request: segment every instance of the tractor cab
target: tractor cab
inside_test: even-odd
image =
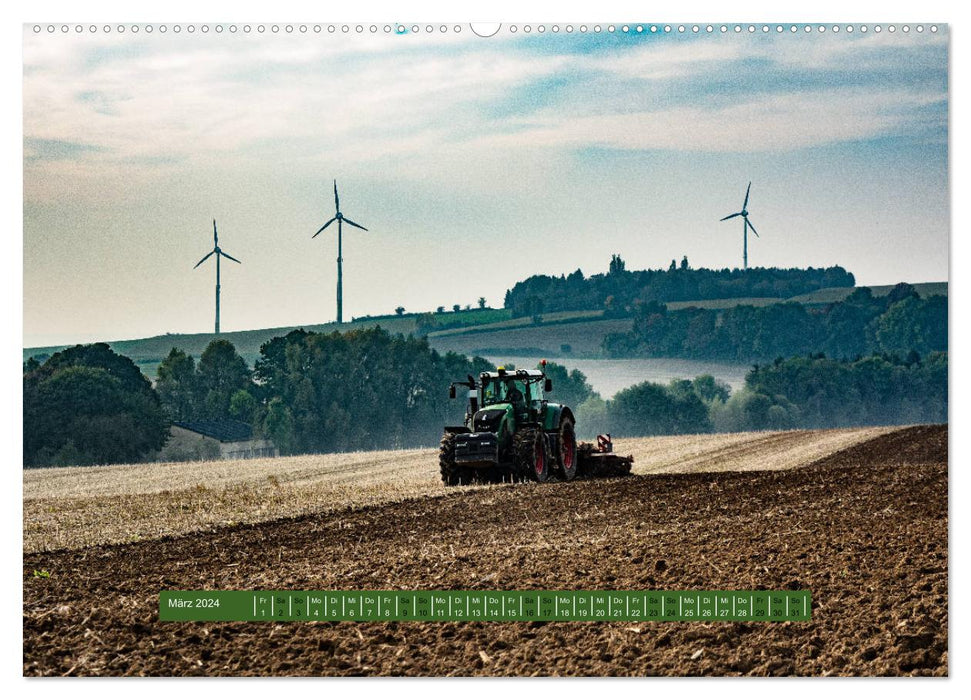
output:
[[[546,378],[544,373],[538,370],[520,370],[508,372],[502,366],[495,372],[485,372],[480,375],[479,405],[482,409],[500,404],[510,404],[518,419],[527,419],[529,414],[538,412],[544,399],[544,390],[551,389],[551,381]]]

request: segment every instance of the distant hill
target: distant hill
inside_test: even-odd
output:
[[[637,305],[652,302],[667,303],[700,300],[771,298],[780,300],[833,287],[852,287],[857,283],[853,274],[839,266],[824,268],[770,268],[728,269],[692,268],[685,256],[679,266],[674,260],[668,269],[626,270],[626,264],[619,255],[613,255],[608,272],[586,277],[580,269],[566,276],[535,275],[517,283],[505,295],[504,308],[511,309],[513,317],[529,317],[539,314],[563,311],[612,309],[617,312],[632,311]]]
[[[219,337],[230,341],[251,367],[259,356],[261,345],[268,340],[299,328],[309,331],[327,333],[335,331],[344,332],[357,329],[379,326],[393,333],[415,334],[421,314],[406,314],[401,316],[395,315],[365,317],[341,324],[333,323],[291,326],[220,333]],[[115,352],[131,358],[147,377],[154,378],[159,364],[174,346],[198,359],[205,348],[217,336],[213,333],[192,334],[167,334],[141,339],[106,341]],[[475,309],[432,315],[446,322],[475,323],[480,320],[493,320],[496,311]],[[40,355],[50,355],[69,346],[56,346],[24,348],[23,359]]]
[[[587,310],[541,314],[537,325],[532,318],[512,318],[508,309],[473,309],[450,312],[363,317],[344,324],[329,323],[220,333],[220,337],[230,340],[251,367],[259,356],[260,345],[273,337],[283,335],[297,328],[315,332],[347,331],[379,325],[393,333],[426,335],[432,347],[442,352],[452,351],[468,354],[523,353],[559,357],[567,356],[586,357],[600,356],[600,343],[606,333],[626,332],[632,326],[631,318],[606,318],[604,312]],[[197,358],[216,335],[212,333],[170,334],[141,339],[108,342],[115,351],[132,359],[148,377],[154,378],[158,365],[174,346]],[[808,305],[826,304],[844,300],[856,287],[832,287],[785,299],[760,297],[669,302],[668,308],[676,310],[693,306],[710,309],[725,309],[740,305],[763,306],[784,301],[794,301]],[[913,283],[920,296],[948,295],[948,282]],[[24,348],[22,358],[52,354],[68,346]],[[871,286],[874,296],[887,295],[894,285]]]
[[[852,293],[857,287],[830,287],[813,292],[793,297],[789,300],[811,305],[816,304],[827,304],[842,301]],[[948,282],[926,282],[924,283],[913,283],[912,285],[921,297],[926,297],[935,295],[948,296]],[[869,287],[875,297],[886,296],[896,285],[878,285]]]
[[[601,311],[576,311],[541,314],[541,324],[534,324],[530,318],[513,318],[504,322],[427,334],[430,344],[441,352],[452,351],[466,354],[493,355],[525,354],[552,357],[598,357],[602,355],[601,343],[606,333],[623,333],[629,331],[633,323],[633,318],[610,318]],[[690,307],[720,310],[745,305],[760,307],[792,301],[809,306],[820,306],[844,300],[858,287],[832,287],[786,299],[766,297],[694,300],[665,303],[669,310],[676,311]],[[912,284],[920,296],[948,295],[948,282],[933,282]],[[871,286],[874,296],[886,296],[894,285]]]

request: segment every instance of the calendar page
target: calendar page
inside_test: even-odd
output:
[[[949,26],[945,23],[675,23],[593,16],[587,22],[27,22],[23,27],[23,676],[625,676],[947,676],[948,668]]]

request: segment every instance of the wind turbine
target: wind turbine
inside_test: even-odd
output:
[[[325,223],[311,238],[314,238],[336,220],[338,223],[338,246],[337,269],[337,323],[342,323],[342,224],[345,222],[366,232],[368,229],[346,218],[340,210],[338,193],[336,181],[334,179],[335,216]]]
[[[743,269],[747,269],[747,235],[749,228],[759,238],[759,234],[749,220],[747,208],[751,186],[751,181],[748,186],[741,211],[736,213],[731,214],[721,219],[723,221],[734,218],[739,216],[743,217]]]
[[[211,256],[216,254],[216,277],[215,300],[215,334],[220,334],[220,258],[225,257],[240,264],[240,261],[221,250],[218,244],[218,236],[215,219],[213,219],[214,249],[205,256],[195,265],[193,269],[197,268]]]

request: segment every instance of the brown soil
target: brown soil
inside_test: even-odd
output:
[[[24,556],[24,675],[947,675],[947,426],[919,426],[890,433],[799,470],[636,476],[622,479],[503,487],[414,500],[317,517],[307,517],[132,544]],[[795,623],[160,623],[157,619],[158,591],[164,589],[811,589],[814,603],[812,622]]]

